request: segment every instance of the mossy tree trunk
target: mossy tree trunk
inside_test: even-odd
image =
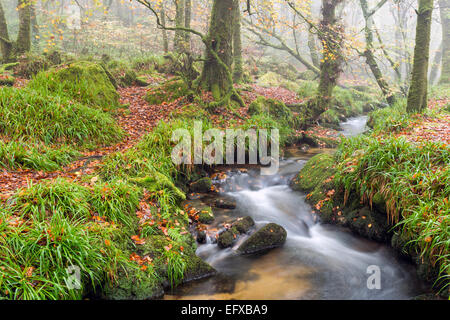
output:
[[[185,24],[184,16],[185,12],[185,0],[175,0],[176,11],[175,24],[176,28],[183,28]],[[185,52],[185,32],[182,30],[177,30],[175,31],[174,42],[174,51],[178,52],[179,53]]]
[[[310,31],[308,33],[308,47],[310,52],[311,60],[314,66],[316,67],[320,67],[320,61],[315,38],[314,34]]]
[[[440,9],[440,15],[442,27],[442,68],[441,75],[439,83],[442,84],[446,84],[450,83],[450,0],[438,0],[439,5]]]
[[[408,112],[419,112],[423,110],[427,107],[428,72],[429,56],[430,39],[433,5],[433,0],[418,0],[419,4],[417,15],[416,38],[415,43],[413,67],[412,74],[411,85],[408,93],[407,108]]]
[[[161,19],[161,23],[163,27],[162,30],[163,45],[163,49],[165,53],[168,53],[169,49],[169,45],[167,31],[165,28],[166,26],[166,16],[165,12],[164,3],[162,3],[161,6],[160,13]]]
[[[206,50],[206,59],[200,80],[200,85],[206,90],[211,91],[215,100],[222,100],[224,96],[230,92],[230,83],[228,76],[231,69],[233,58],[232,42],[233,38],[233,4],[234,0],[214,0],[210,22],[210,26],[206,42],[210,48]],[[218,61],[210,50],[217,54],[221,61]]]
[[[336,15],[336,7],[344,1],[342,0],[322,0],[322,19],[320,23],[318,35],[322,43],[322,58],[320,66],[320,80],[317,93],[317,96],[314,102],[311,106],[311,114],[314,120],[322,113],[330,108],[332,99],[332,94],[337,82],[339,76],[342,70],[341,65],[343,61],[342,53],[343,31],[343,26],[338,23],[338,19]]]
[[[20,55],[30,51],[31,47],[31,6],[29,1],[25,0],[18,0],[19,24],[19,29],[15,49],[17,55]]]
[[[2,57],[4,62],[10,62],[16,60],[17,56],[25,53],[30,51],[31,47],[31,6],[29,1],[23,0],[19,0],[18,3],[17,8],[19,15],[19,29],[16,42],[10,40],[9,35],[7,24],[1,1],[0,4],[0,41],[1,45]]]
[[[3,62],[10,62],[11,60],[12,48],[13,43],[10,40],[9,35],[8,28],[4,11],[3,8],[1,0],[0,2],[0,46],[2,57]]]
[[[185,28],[190,29],[191,29],[192,9],[192,0],[185,0],[185,12],[184,17],[185,23],[184,21]],[[184,34],[184,38],[185,44],[187,50],[190,51],[191,47],[191,42],[190,38],[191,36],[189,32],[185,32]]]
[[[368,4],[367,0],[360,0],[360,4],[363,14],[365,21],[365,32],[366,46],[365,50],[363,54],[369,67],[370,68],[375,79],[386,100],[391,106],[395,101],[395,99],[392,91],[391,91],[387,82],[384,78],[376,60],[374,52],[375,50],[373,46],[373,16],[375,12],[370,10]]]
[[[233,61],[234,65],[233,70],[233,81],[236,83],[241,83],[243,76],[243,67],[242,50],[241,27],[241,22],[240,1],[238,0],[234,0],[233,12],[234,16],[233,31]]]

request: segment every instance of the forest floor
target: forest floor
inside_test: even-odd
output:
[[[27,169],[8,170],[5,168],[0,173],[0,194],[3,199],[8,198],[18,189],[26,186],[29,181],[38,182],[42,180],[64,177],[75,179],[81,175],[93,173],[101,161],[103,157],[114,152],[120,151],[124,151],[135,145],[143,135],[149,132],[157,125],[160,120],[168,120],[168,115],[179,106],[177,101],[168,104],[156,105],[149,105],[144,99],[147,89],[143,87],[135,87],[119,88],[120,99],[120,103],[130,107],[122,109],[118,112],[117,121],[120,127],[127,133],[123,140],[116,144],[99,148],[91,151],[82,152],[83,156],[60,170],[52,172],[38,171]],[[21,87],[25,82],[20,82]]]
[[[98,167],[104,157],[118,151],[122,152],[134,146],[145,134],[149,132],[161,121],[168,121],[174,113],[180,112],[185,105],[182,97],[171,102],[164,102],[159,105],[151,105],[144,99],[148,89],[137,85],[118,89],[121,104],[129,106],[127,108],[119,109],[117,113],[117,122],[126,134],[124,139],[115,145],[104,146],[94,150],[82,152],[82,156],[60,170],[51,172],[20,168],[13,170],[4,168],[0,173],[0,200],[4,201],[14,194],[16,190],[27,186],[30,182],[37,183],[44,180],[66,177],[78,182],[80,177],[87,174],[92,174]],[[245,119],[249,117],[247,113],[248,105],[260,95],[270,98],[280,100],[289,104],[301,103],[304,101],[297,98],[295,92],[280,87],[272,88],[265,88],[253,85],[253,91],[244,91],[245,106],[231,112],[228,108],[222,107],[217,110],[215,114],[211,114],[211,122],[218,127],[223,127],[226,122],[232,120],[237,124],[243,123]],[[307,132],[337,140],[337,131],[313,125],[308,131],[297,131],[298,134]],[[27,85],[28,79],[19,79],[14,86],[19,88]],[[203,93],[203,101],[213,100],[208,93]],[[149,78],[150,83],[156,80]]]
[[[436,117],[432,117],[422,114],[418,115],[414,115],[413,120],[406,129],[398,133],[398,136],[404,136],[408,141],[415,142],[436,141],[440,141],[448,145],[450,144],[450,116],[447,114],[440,114]],[[432,99],[429,102],[429,108],[431,109],[442,108],[450,103],[450,99],[439,99],[438,100]]]

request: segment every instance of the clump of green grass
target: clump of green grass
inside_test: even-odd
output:
[[[113,234],[119,232],[115,229],[110,227],[99,227],[69,220],[60,216],[56,219],[25,221],[4,211],[0,216],[0,232],[5,235],[0,242],[0,267],[2,271],[0,275],[0,297],[11,299],[25,300],[58,299],[82,299],[85,294],[107,281],[111,281],[110,276],[116,273],[118,268],[129,264],[125,254],[109,240]],[[79,271],[79,282],[72,282],[70,276]]]
[[[450,84],[440,84],[442,85],[437,85],[430,87],[429,92],[429,98],[434,99],[440,100],[441,99],[448,99],[449,96],[450,98]]]
[[[109,221],[121,224],[131,229],[136,223],[136,217],[135,212],[139,205],[139,200],[141,197],[141,191],[134,185],[125,182],[121,180],[112,180],[114,181],[96,183],[92,190],[92,194],[88,201],[97,215],[104,217],[107,217]]]
[[[260,113],[262,114],[257,114],[246,120],[246,122],[240,127],[244,130],[253,129],[258,133],[259,130],[267,130],[268,138],[267,137],[268,144],[271,140],[271,129],[279,129],[279,140],[281,148],[286,145],[290,138],[293,133],[292,127],[288,123],[284,121],[276,121],[273,117],[266,113]]]
[[[41,222],[48,219],[59,219],[63,218],[68,219],[86,221],[90,216],[90,211],[86,200],[89,196],[88,190],[84,187],[78,184],[62,178],[56,178],[58,179],[46,181],[38,184],[31,184],[26,188],[19,190],[15,196],[13,202],[15,203],[13,210],[25,218]]]
[[[337,155],[339,164],[337,168],[336,181],[345,187],[347,199],[350,192],[355,191],[360,194],[362,201],[372,204],[374,197],[381,197],[386,204],[387,213],[391,223],[396,224],[401,231],[403,237],[410,240],[408,246],[417,251],[420,256],[439,266],[440,270],[440,277],[438,281],[441,288],[449,285],[450,263],[449,254],[450,244],[448,240],[450,236],[450,206],[448,200],[450,193],[450,151],[448,146],[439,142],[429,142],[422,144],[414,144],[407,142],[404,138],[386,137],[382,139],[372,136],[360,136],[349,139],[344,139],[339,148]]]
[[[0,267],[3,271],[0,275],[0,297],[12,299],[80,299],[86,294],[95,290],[98,286],[115,281],[119,270],[126,268],[139,268],[128,260],[129,253],[124,235],[123,222],[129,220],[121,218],[127,215],[131,216],[138,204],[139,196],[133,186],[118,182],[114,183],[116,188],[106,195],[101,193],[105,185],[101,184],[91,189],[61,178],[33,185],[18,191],[7,208],[0,208],[0,234],[4,235],[0,241]],[[71,289],[67,280],[69,276],[68,269],[72,266],[79,268],[81,279],[81,290]],[[99,214],[105,219],[90,219]]]
[[[63,96],[50,95],[41,88],[36,90],[9,88],[0,88],[0,132],[14,139],[19,139],[44,142],[46,144],[76,144],[80,145],[93,144],[106,144],[114,142],[122,137],[123,133],[110,115],[103,112],[78,103],[73,102]]]
[[[179,252],[173,250],[169,250],[165,252],[167,259],[167,270],[169,283],[171,284],[172,288],[178,285],[182,282],[184,274],[186,267],[186,263],[183,257]]]
[[[86,61],[78,61],[68,65],[50,69],[50,70],[38,73],[28,85],[28,87],[44,92],[48,92],[58,96],[64,96],[94,108],[100,108],[106,111],[114,110],[120,106],[119,101],[119,96],[112,81],[111,76],[100,64]]]
[[[80,155],[80,153],[69,146],[62,146],[58,148],[50,148],[43,144],[26,143],[20,140],[18,141],[0,141],[0,167],[13,168],[13,169],[20,168],[51,171],[58,170],[63,166],[69,164],[72,160]]]
[[[311,98],[315,95],[317,90],[318,84],[316,81],[305,80],[300,82],[300,86],[297,92],[300,99],[307,99]]]
[[[408,114],[406,110],[406,99],[398,99],[392,106],[381,109],[376,110],[370,113],[369,116],[368,125],[378,132],[385,131],[396,132],[400,131],[405,128],[410,124],[412,119]]]

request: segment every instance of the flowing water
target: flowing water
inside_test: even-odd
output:
[[[207,279],[189,283],[166,295],[164,299],[407,299],[422,293],[426,290],[422,283],[416,278],[414,266],[397,258],[395,253],[387,246],[355,236],[346,229],[322,224],[314,218],[311,207],[305,203],[305,194],[291,190],[288,185],[290,180],[317,150],[313,149],[307,154],[301,152],[291,153],[289,157],[281,161],[279,173],[273,176],[260,176],[257,169],[245,171],[231,170],[227,174],[227,179],[221,185],[226,195],[236,198],[237,206],[235,210],[221,210],[216,212],[216,223],[220,223],[234,217],[250,216],[255,220],[257,228],[269,222],[280,224],[287,230],[287,239],[284,246],[262,254],[244,256],[236,254],[236,249],[245,238],[240,239],[232,248],[221,250],[214,243],[200,244],[196,253],[218,271],[218,275]],[[342,123],[343,135],[348,136],[364,132],[366,119],[361,117]],[[381,272],[381,289],[368,289],[368,266],[378,266]],[[320,152],[329,151],[321,149]]]

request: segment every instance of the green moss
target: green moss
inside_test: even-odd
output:
[[[262,96],[260,96],[256,99],[249,105],[248,112],[251,115],[268,114],[275,119],[280,121],[284,124],[293,124],[293,115],[291,110],[282,102],[277,100],[271,99],[267,99]]]
[[[247,233],[250,229],[252,227],[255,225],[254,221],[250,216],[246,216],[245,218],[239,219],[235,222],[233,224],[233,229],[234,227],[236,231],[241,234]]]
[[[235,239],[235,235],[232,230],[227,230],[219,234],[217,241],[218,246],[223,249],[224,248],[231,247]]]
[[[34,88],[44,88],[56,94],[69,97],[90,106],[102,108],[105,110],[113,110],[119,106],[119,96],[113,84],[107,74],[104,68],[100,65],[92,62],[84,61],[78,61],[62,67],[53,68],[45,72],[40,73],[29,83],[29,87]]]
[[[212,275],[216,273],[216,270],[207,263],[193,253],[186,258],[186,265],[184,273],[184,282],[195,280],[207,277]]]
[[[263,251],[283,245],[286,240],[287,236],[286,230],[282,227],[278,225],[273,223],[269,223],[253,234],[238,248],[238,251],[242,253],[247,254]]]
[[[323,123],[338,125],[339,125],[340,121],[340,119],[337,111],[333,109],[329,109],[321,114],[319,117],[319,121]]]
[[[146,177],[140,178],[134,178],[130,179],[130,182],[134,183],[142,187],[145,187],[148,191],[152,192],[156,192],[160,190],[166,189],[172,192],[175,197],[176,197],[177,201],[182,201],[186,199],[185,194],[178,188],[174,184],[168,177],[163,174],[156,171],[153,171],[151,175]]]
[[[146,97],[146,101],[151,104],[156,105],[162,104],[164,102],[170,103],[182,97],[187,97],[193,94],[188,88],[186,84],[183,80],[177,79],[173,79],[167,81],[161,85],[154,87],[150,88],[147,93]]]
[[[291,184],[293,189],[299,191],[308,192],[313,191],[316,187],[320,186],[322,182],[332,175],[333,175],[335,171],[334,166],[334,159],[332,155],[324,153],[325,154],[319,154],[311,158],[300,171],[294,179]]]
[[[245,216],[247,217],[240,218],[232,224],[231,228],[219,234],[217,241],[219,248],[226,248],[232,246],[235,240],[239,235],[247,233],[255,224],[253,219],[249,216]]]
[[[117,281],[112,284],[108,284],[103,290],[103,299],[112,300],[143,300],[154,299],[162,296],[164,292],[161,279],[156,276],[147,274],[149,273],[136,268],[128,268],[125,270],[120,270],[117,275]]]
[[[317,78],[317,74],[311,70],[307,70],[303,72],[302,71],[299,75],[299,78],[302,80],[311,81]]]
[[[189,187],[192,192],[206,193],[210,191],[212,186],[212,182],[210,178],[209,177],[205,177],[191,183]]]
[[[274,72],[268,72],[262,76],[257,80],[257,84],[260,86],[269,88],[272,87],[279,87],[282,81],[283,81],[283,77],[280,75]]]
[[[300,86],[297,92],[300,99],[301,98],[306,99],[311,98],[316,94],[318,85],[317,82],[313,81],[301,81],[300,84]]]
[[[198,221],[201,223],[205,224],[209,224],[213,222],[214,220],[214,215],[211,208],[212,207],[206,206],[202,208],[201,207],[198,216],[199,216]]]

